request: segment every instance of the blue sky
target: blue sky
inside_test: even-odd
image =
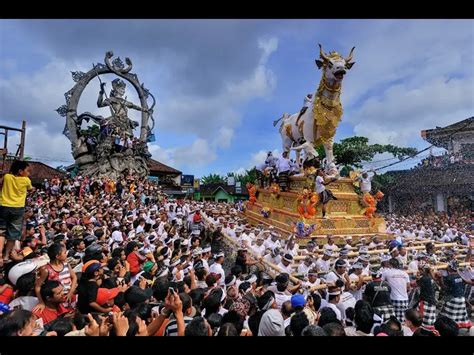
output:
[[[271,123],[285,112],[294,113],[300,109],[305,94],[313,91],[319,82],[321,73],[313,62],[319,56],[317,43],[321,43],[326,51],[336,50],[345,56],[352,46],[356,46],[354,57],[356,63],[344,80],[342,96],[344,115],[336,136],[336,141],[356,134],[369,137],[371,143],[389,143],[421,149],[429,145],[420,138],[420,130],[451,124],[474,115],[474,21],[467,20],[0,20],[0,102],[2,123],[19,127],[25,118],[28,126],[26,154],[51,165],[72,163],[68,139],[61,134],[65,121],[53,111],[64,103],[64,93],[74,85],[69,71],[91,69],[92,63],[103,62],[105,51],[110,50],[122,58],[130,57],[134,64],[133,70],[157,98],[155,135],[157,140],[149,147],[154,158],[197,177],[210,173],[223,173],[247,169],[259,162],[268,150],[281,150],[280,136]],[[95,104],[99,88],[98,81],[89,83],[78,109],[100,113]],[[388,156],[382,156],[371,166],[376,167],[392,162]],[[128,89],[128,98],[138,103],[137,95]],[[408,161],[393,168],[409,168],[414,162]],[[10,140],[11,151],[17,142],[17,137]],[[111,75],[103,78],[110,87]]]

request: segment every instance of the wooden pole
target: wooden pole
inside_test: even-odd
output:
[[[24,158],[24,150],[26,134],[26,122],[24,119],[22,122],[21,136],[20,149],[20,160],[23,160]]]

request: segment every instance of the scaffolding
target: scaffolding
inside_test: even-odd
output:
[[[26,122],[22,120],[22,126],[20,129],[11,127],[5,126],[0,125],[0,135],[4,135],[4,141],[3,148],[0,148],[1,164],[0,171],[1,175],[5,173],[4,168],[5,170],[5,163],[7,159],[12,159],[17,160],[15,159],[23,160],[24,156],[24,150],[26,131]],[[10,131],[20,132],[20,142],[16,151],[14,155],[8,153],[8,135]]]

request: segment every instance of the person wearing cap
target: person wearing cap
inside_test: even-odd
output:
[[[382,280],[382,273],[378,271],[374,271],[372,274],[372,280],[367,284],[363,293],[363,299],[369,303],[373,308],[376,314],[377,314],[381,317],[383,322],[387,321],[391,317],[395,315],[393,306],[390,299],[391,289],[390,285],[385,281]]]
[[[252,242],[252,239],[249,234],[251,229],[250,230],[250,225],[246,225],[248,226],[245,226],[244,230],[237,238],[237,242],[240,244],[245,244],[249,248]]]
[[[339,252],[339,259],[344,260],[346,263],[348,268],[350,268],[351,264],[349,261],[349,256],[348,258],[349,251],[346,249],[341,249]]]
[[[351,246],[352,241],[352,237],[350,236],[346,236],[344,239],[345,243],[346,243],[343,247],[343,249],[345,249],[349,251],[353,250],[352,249],[352,244]]]
[[[340,300],[342,292],[340,288],[335,286],[331,286],[329,287],[328,288],[328,300],[327,307],[331,308],[336,314],[336,318],[340,321],[344,320],[343,319],[343,316],[341,312],[341,311],[337,305],[340,303]]]
[[[277,266],[280,271],[280,272],[285,273],[292,274],[295,272],[294,271],[291,264],[293,263],[293,256],[290,254],[284,254],[280,262]]]
[[[322,256],[318,258],[318,260],[316,262],[316,267],[323,273],[328,273],[331,267],[331,260],[332,254],[331,250],[325,250]]]
[[[209,272],[210,267],[209,266],[209,259],[211,256],[211,247],[209,246],[203,246],[202,250],[201,259],[200,259],[202,263],[204,268]]]
[[[259,257],[263,257],[265,255],[265,251],[266,249],[264,245],[264,240],[263,236],[258,235],[254,244],[250,247],[254,254],[255,254]]]
[[[464,292],[465,281],[458,272],[458,264],[455,260],[448,263],[447,271],[448,269],[448,275],[442,278],[442,289],[444,290],[445,298],[445,302],[441,310],[440,314],[449,318],[456,322],[459,327],[470,327],[470,321],[468,317]]]
[[[279,235],[276,231],[272,231],[269,236],[264,243],[265,247],[268,248],[272,249],[272,250],[277,247],[280,248],[282,248],[282,246],[279,240],[278,239]]]
[[[218,252],[215,256],[215,260],[213,264],[211,265],[209,269],[209,273],[214,273],[218,275],[220,275],[220,277],[218,281],[219,286],[224,286],[225,284],[225,274],[224,270],[222,266],[224,262],[225,256],[224,252]]]
[[[390,268],[385,270],[382,275],[383,280],[389,284],[391,288],[391,292],[390,296],[394,309],[395,315],[400,322],[404,322],[404,313],[408,307],[409,303],[408,291],[410,290],[410,278],[408,274],[403,270],[402,271],[400,263],[397,258],[393,258],[389,260]]]
[[[306,256],[303,262],[299,264],[297,269],[297,273],[306,277],[310,269],[311,269],[315,266],[314,265],[313,259],[310,255]]]
[[[341,290],[339,291],[343,292],[350,289],[350,281],[349,277],[347,273],[347,262],[343,260],[339,259],[338,259],[335,264],[334,266],[334,270],[329,272],[326,276],[325,280],[329,284],[335,284],[338,280],[342,282]]]
[[[364,278],[364,276],[362,272],[363,270],[363,266],[362,264],[357,262],[352,267],[354,271],[349,275],[349,277],[351,284],[349,291],[354,297],[357,301],[362,299],[363,287],[365,283]]]
[[[283,250],[284,253],[287,254],[285,253],[292,255],[293,257],[298,255],[299,247],[299,246],[295,241],[295,235],[292,234],[287,241],[285,246]]]
[[[302,286],[309,290],[309,292],[313,292],[314,290],[313,288],[321,284],[321,280],[318,276],[318,269],[314,267],[308,271],[307,276],[307,280],[303,282]]]
[[[277,247],[273,249],[266,248],[266,254],[263,258],[264,261],[271,264],[278,265],[281,261],[281,252],[280,248]]]
[[[365,276],[370,276],[371,274],[371,269],[370,258],[368,254],[364,255],[361,255],[358,259],[358,263],[359,261],[362,265],[363,266],[362,273]]]
[[[332,235],[327,235],[327,245],[326,243],[323,247],[323,250],[329,250],[333,252],[335,252],[339,250],[339,249],[335,243],[334,242],[334,236]]]
[[[316,245],[315,242],[311,241],[310,241],[306,244],[306,248],[299,250],[301,255],[307,255],[314,256],[314,253]]]
[[[97,260],[89,260],[82,266],[82,275],[77,289],[78,291],[78,295],[77,308],[81,314],[85,314],[93,312],[107,313],[112,311],[112,307],[102,307],[96,302],[99,285],[104,273],[101,263]]]
[[[224,232],[231,237],[236,238],[236,227],[235,222],[234,220],[230,220],[227,228],[225,228]]]
[[[398,252],[398,256],[396,257],[399,261],[403,268],[404,268],[407,266],[408,262],[408,256],[406,248],[405,248],[401,245],[397,247]]]

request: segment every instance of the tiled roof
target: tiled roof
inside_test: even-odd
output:
[[[40,183],[46,179],[51,179],[55,176],[62,177],[66,174],[62,172],[45,164],[41,162],[33,161],[28,161],[30,167],[31,172],[30,177],[32,183]],[[4,171],[9,172],[12,161],[10,160],[5,161]],[[0,160],[0,164],[2,163]],[[0,167],[1,169],[1,164]]]
[[[235,192],[235,186],[230,186],[226,184],[228,183],[211,183],[209,184],[202,185],[201,184],[200,189],[201,194],[206,195],[212,195],[216,193],[218,189],[222,189],[229,194],[233,195],[237,194]],[[248,192],[245,186],[242,185],[241,192],[239,195],[248,195]]]
[[[168,166],[160,162],[153,159],[149,159],[148,161],[148,165],[151,174],[156,173],[178,174],[181,174],[182,172],[174,168]]]

